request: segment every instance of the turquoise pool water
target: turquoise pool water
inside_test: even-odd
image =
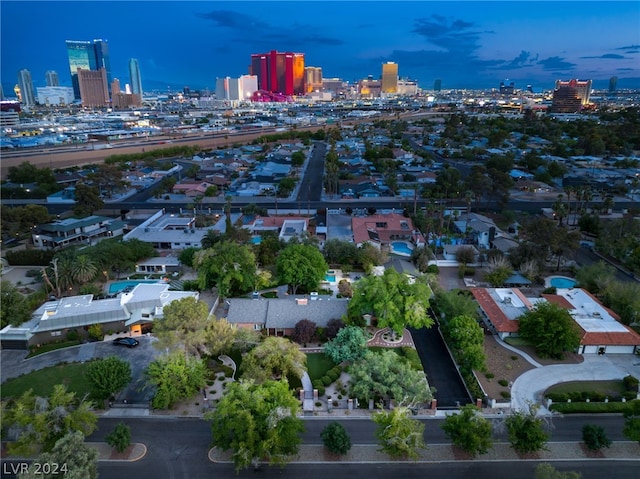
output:
[[[253,236],[250,241],[252,242],[250,243],[257,245],[261,244],[261,240],[262,240],[261,236],[257,235],[259,236]]]
[[[330,282],[335,282],[336,280],[336,275],[332,272],[330,272],[325,275],[325,281]]]
[[[392,243],[391,244],[391,252],[394,253],[406,255],[411,255],[412,251],[409,247],[405,242],[394,242]]]
[[[143,283],[159,283],[159,280],[125,280],[119,281],[113,283],[109,285],[109,291],[108,289],[109,294],[115,294],[120,292],[125,289],[129,288],[131,289],[137,285]]]
[[[576,285],[576,281],[570,278],[560,277],[555,277],[550,279],[550,285],[559,289],[567,289],[572,288]]]

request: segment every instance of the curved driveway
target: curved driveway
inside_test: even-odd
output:
[[[512,398],[511,403],[513,409],[520,410],[527,410],[530,403],[542,403],[544,391],[555,384],[571,381],[596,381],[620,379],[630,374],[636,377],[640,377],[640,356],[626,354],[602,356],[587,354],[581,364],[563,364],[544,366],[527,371],[514,381],[511,391]],[[538,413],[542,414],[548,413],[547,409],[543,407]]]

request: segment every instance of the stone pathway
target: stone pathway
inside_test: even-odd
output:
[[[390,335],[391,331],[390,328],[385,328],[376,331],[372,339],[367,342],[367,346],[388,347],[414,347],[413,339],[410,333],[407,329],[403,329],[403,335],[395,340],[388,339],[384,336]]]

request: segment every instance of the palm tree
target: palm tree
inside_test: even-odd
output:
[[[96,276],[98,272],[98,267],[88,255],[78,255],[72,265],[71,272],[73,280],[77,283],[83,284],[92,281]]]

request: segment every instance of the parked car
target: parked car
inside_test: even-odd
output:
[[[127,337],[120,337],[113,340],[113,344],[116,345],[121,346],[125,346],[131,348],[136,347],[139,343],[139,341],[133,338]]]

